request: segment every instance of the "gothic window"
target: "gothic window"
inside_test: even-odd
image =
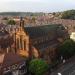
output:
[[[44,42],[46,42],[46,38],[44,36],[43,40],[44,38]]]
[[[41,38],[41,43],[43,43],[43,38]]]
[[[24,50],[26,50],[26,41],[24,39]]]
[[[19,39],[17,39],[17,49],[19,49]]]
[[[54,50],[50,51],[50,57],[53,58],[54,58]]]
[[[22,38],[23,36],[21,34],[20,39],[20,49],[23,49],[22,45],[23,47],[22,42]]]
[[[37,44],[37,41],[35,41],[35,44]]]
[[[38,40],[38,43],[41,43],[41,40]]]
[[[50,38],[46,37],[46,41]]]

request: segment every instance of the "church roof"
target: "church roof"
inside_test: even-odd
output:
[[[31,39],[36,38],[40,36],[41,37],[42,36],[46,36],[50,34],[50,35],[54,34],[55,35],[57,31],[57,29],[58,31],[60,27],[61,30],[65,28],[61,25],[59,23],[58,25],[54,24],[52,25],[46,25],[40,26],[28,27],[24,27],[25,32],[29,35]]]
[[[55,48],[60,44],[59,41],[56,40],[52,41],[54,40],[46,42],[45,43],[39,44],[34,45],[35,48],[41,51],[44,51],[48,49],[46,48]]]
[[[41,51],[44,51],[47,50],[47,48],[51,47],[50,48],[56,48],[61,43],[58,41],[58,38],[60,38],[60,37],[63,38],[63,37],[65,33],[64,32],[63,30],[65,30],[65,28],[61,24],[43,25],[43,26],[25,27],[24,30],[29,36],[32,41],[32,45],[33,45],[33,47],[35,47],[37,49]],[[36,39],[36,40],[34,40],[34,43],[32,39]],[[39,43],[37,43],[38,41]],[[40,37],[41,37],[41,40]],[[44,37],[42,38],[42,37]],[[37,38],[39,38],[37,39]],[[39,40],[38,39],[39,39]],[[45,40],[45,41],[44,40]],[[43,41],[43,42],[42,42]]]

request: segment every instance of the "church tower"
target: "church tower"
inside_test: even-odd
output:
[[[20,20],[19,29],[16,33],[16,45],[17,53],[23,56],[27,56],[28,58],[29,46],[29,37],[26,33],[24,29],[24,18],[22,17],[20,17]]]
[[[20,27],[24,28],[24,21],[23,17],[20,17]]]

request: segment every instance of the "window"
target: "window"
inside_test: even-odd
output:
[[[26,41],[24,39],[24,50],[26,50]]]
[[[21,34],[20,39],[20,49],[23,49],[23,44],[22,46],[23,39],[22,41],[23,36]]]
[[[19,39],[17,39],[17,46],[16,44],[18,50],[19,48]]]
[[[35,44],[37,44],[37,41],[35,41]]]

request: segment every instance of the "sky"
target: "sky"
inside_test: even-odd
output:
[[[66,10],[75,9],[75,0],[0,0],[0,12],[13,12],[11,11],[20,12],[57,12]]]

